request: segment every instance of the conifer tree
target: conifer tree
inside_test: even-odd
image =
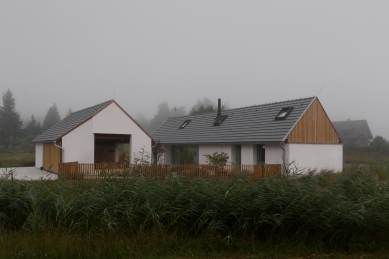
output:
[[[49,108],[45,117],[42,127],[42,131],[45,131],[60,121],[61,121],[61,118],[59,114],[58,109],[55,103],[54,103],[52,107]]]
[[[8,89],[3,95],[2,100],[3,98],[3,106],[0,107],[0,143],[4,145],[8,148],[12,139],[19,137],[21,132],[22,120],[20,120],[20,112],[15,110],[15,100],[11,91]]]

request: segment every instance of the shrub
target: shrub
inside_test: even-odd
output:
[[[225,165],[227,162],[229,158],[228,154],[224,152],[218,153],[220,152],[214,152],[212,155],[208,154],[203,155],[207,158],[206,162],[209,164],[218,165]]]
[[[196,154],[196,151],[190,151],[188,146],[186,146],[181,149],[183,150],[178,151],[178,153],[180,164],[194,164],[194,158]]]

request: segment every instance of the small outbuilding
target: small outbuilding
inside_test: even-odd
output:
[[[54,172],[58,172],[60,163],[73,162],[86,163],[119,162],[119,144],[127,149],[129,156],[129,162],[132,163],[133,159],[132,153],[143,149],[151,154],[151,147],[153,139],[132,117],[113,100],[110,100],[88,108],[72,113],[62,120],[34,139],[36,151],[35,166],[47,170]]]
[[[208,113],[190,116],[177,117],[168,119],[151,134],[154,139],[162,144],[165,151],[164,162],[174,164],[180,162],[178,154],[185,145],[192,151],[196,152],[195,163],[206,164],[206,154],[212,154],[216,152],[223,152],[228,154],[230,163],[252,165],[258,164],[285,165],[292,164],[305,171],[317,171],[325,169],[339,171],[343,170],[343,146],[338,134],[317,97],[299,99],[220,111],[221,105],[219,98],[218,112]]]

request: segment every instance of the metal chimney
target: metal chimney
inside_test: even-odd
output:
[[[218,109],[217,118],[221,116],[221,100],[219,97],[218,102]]]

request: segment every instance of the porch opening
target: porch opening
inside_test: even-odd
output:
[[[125,134],[94,134],[94,163],[113,162],[124,162],[129,161],[130,147],[130,143],[131,135]]]

